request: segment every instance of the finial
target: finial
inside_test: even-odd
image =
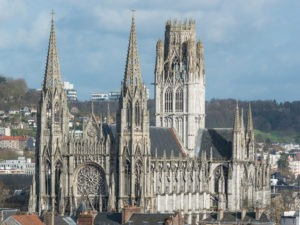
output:
[[[109,124],[110,122],[110,105],[108,102],[107,107],[107,112],[106,123]]]
[[[134,14],[136,10],[134,9],[130,10],[132,11],[132,17],[134,17]]]
[[[234,130],[237,131],[240,129],[240,125],[239,112],[238,100],[236,100],[236,109],[234,121]]]
[[[55,12],[52,8],[51,14],[52,16],[52,20],[54,20],[54,16]]]
[[[92,116],[94,113],[94,105],[92,100],[91,102],[91,110]]]

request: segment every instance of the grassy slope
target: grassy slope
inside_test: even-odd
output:
[[[268,138],[273,143],[279,142],[284,143],[296,142],[296,140],[297,134],[293,132],[294,133],[283,132],[285,131],[279,131],[263,132],[259,130],[256,130],[254,131],[255,135],[257,141],[266,141]]]

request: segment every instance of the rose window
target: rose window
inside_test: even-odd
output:
[[[77,181],[77,194],[80,195],[99,195],[101,191],[103,194],[104,190],[105,178],[104,172],[101,169],[96,166],[92,165],[88,165],[84,167],[78,172]]]

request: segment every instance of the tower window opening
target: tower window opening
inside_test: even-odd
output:
[[[175,109],[176,107],[176,112],[183,112],[183,92],[182,88],[178,88],[176,92],[176,105]]]
[[[139,102],[136,102],[135,107],[135,124],[138,125],[140,124],[140,111]]]
[[[131,103],[130,100],[127,104],[126,115],[127,126],[130,127],[131,125],[132,112],[131,107]]]
[[[172,92],[171,88],[168,88],[165,93],[165,112],[172,112],[173,104],[173,99]]]
[[[125,174],[123,175],[125,175],[124,179],[125,183],[124,181],[125,186],[124,191],[125,194],[129,194],[130,192],[130,182],[131,174],[131,170],[130,165],[131,167],[129,160],[126,160],[125,165],[125,172],[124,170]]]
[[[60,119],[60,115],[59,104],[58,102],[55,103],[54,112],[54,119],[55,123],[59,123]]]

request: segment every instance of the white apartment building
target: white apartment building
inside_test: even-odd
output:
[[[17,173],[22,174],[20,173],[27,174],[34,174],[35,172],[35,163],[30,160],[32,159],[28,158],[27,159],[24,157],[18,157],[18,159],[16,160],[7,160],[0,162],[0,174],[8,174]]]
[[[104,92],[100,92],[92,94],[92,101],[107,101],[108,99],[108,94]]]
[[[0,127],[0,136],[10,136],[11,134],[11,132],[10,127]]]
[[[77,101],[78,97],[77,96],[77,91],[78,90],[74,89],[74,84],[73,84],[69,82],[63,82],[64,89],[66,92],[67,96],[67,100],[70,101]]]

